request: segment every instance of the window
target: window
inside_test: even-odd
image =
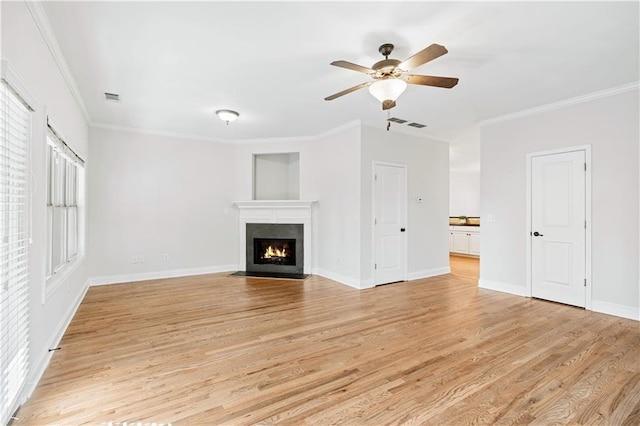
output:
[[[6,424],[17,407],[28,369],[29,323],[28,309],[29,305],[28,259],[29,229],[29,153],[31,129],[31,109],[11,88],[3,78],[0,88],[0,424]]]
[[[79,187],[84,163],[68,146],[50,126],[47,136],[47,172],[48,180],[47,203],[47,221],[48,239],[47,274],[48,282],[51,282],[50,278],[60,273],[77,258],[79,247],[79,220],[78,203]]]

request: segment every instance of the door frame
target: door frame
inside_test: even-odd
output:
[[[526,293],[528,297],[532,297],[532,240],[531,232],[532,228],[532,159],[535,157],[558,154],[580,151],[585,151],[586,172],[585,177],[585,217],[586,221],[585,244],[585,277],[586,279],[585,310],[592,310],[592,267],[591,263],[592,241],[592,163],[591,144],[583,145],[529,153],[526,156],[526,254]]]
[[[409,231],[408,216],[408,168],[406,164],[375,160],[373,160],[372,163],[371,182],[372,194],[371,217],[372,237],[371,245],[372,261],[370,266],[372,274],[372,287],[377,286],[376,281],[376,270],[375,266],[376,262],[376,239],[377,235],[375,222],[376,194],[375,182],[376,166],[380,165],[385,166],[399,167],[404,169],[404,180],[403,184],[404,188],[404,203],[405,207],[404,216],[404,221],[406,229],[404,239],[404,251],[405,255],[403,268],[404,270],[403,281],[407,281],[408,271],[408,235]]]

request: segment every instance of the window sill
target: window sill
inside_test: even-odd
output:
[[[77,269],[80,265],[84,263],[85,257],[78,255],[74,260],[69,263],[57,273],[52,276],[48,277],[45,281],[45,285],[43,293],[42,301],[43,305],[49,297],[50,298],[61,286]]]

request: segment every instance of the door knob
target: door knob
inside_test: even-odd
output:
[[[535,231],[534,233],[533,231],[533,236],[543,236],[543,234],[538,233],[540,232]]]
[[[401,232],[405,232],[406,229],[405,228],[401,228],[400,231]]]

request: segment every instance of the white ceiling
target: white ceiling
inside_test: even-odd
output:
[[[328,103],[323,97],[368,80],[366,75],[328,65],[332,61],[340,59],[368,66],[381,59],[377,46],[387,42],[397,45],[391,57],[402,60],[434,42],[446,46],[450,53],[416,69],[412,73],[459,77],[460,83],[452,90],[410,85],[391,115],[429,125],[412,133],[452,139],[475,122],[639,81],[639,2],[583,2],[352,2],[44,2],[44,9],[81,94],[92,123],[224,140],[314,136],[356,119],[383,128],[387,115],[366,88]],[[228,127],[215,116],[216,109],[236,109],[242,116]],[[104,91],[121,95],[120,104],[104,101]]]

